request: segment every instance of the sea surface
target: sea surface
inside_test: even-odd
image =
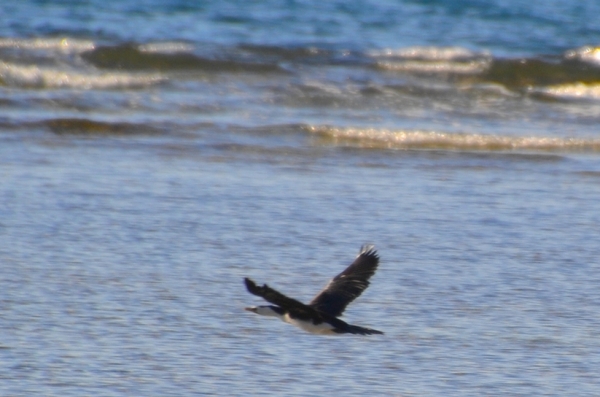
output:
[[[600,396],[600,2],[590,0],[394,1],[99,1],[72,2],[23,0],[0,3],[0,396],[9,396],[359,396]],[[353,260],[363,243],[375,243],[382,261],[369,289],[346,310],[344,321],[384,331],[385,335],[328,337],[311,335],[275,319],[256,316],[242,308],[264,303],[244,289],[245,276],[306,302]]]

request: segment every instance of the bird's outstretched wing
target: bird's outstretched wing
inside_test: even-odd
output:
[[[333,278],[321,292],[307,305],[317,310],[335,317],[341,316],[348,304],[361,295],[361,294],[369,285],[369,279],[376,271],[379,261],[379,257],[373,245],[366,245],[361,248],[358,256],[351,265],[342,272]]]
[[[302,314],[307,317],[312,316],[317,316],[318,314],[314,309],[294,299],[290,298],[275,290],[265,284],[263,286],[259,286],[252,280],[245,277],[244,281],[247,289],[250,293],[263,298],[268,302],[278,306],[284,309],[294,311],[299,317]]]

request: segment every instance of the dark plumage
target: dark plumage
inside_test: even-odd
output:
[[[377,269],[379,258],[373,246],[363,246],[359,254],[353,263],[342,272],[333,278],[327,285],[308,305],[318,310],[324,312],[336,317],[341,316],[347,305],[360,296],[365,289],[369,286],[369,278],[374,275]]]
[[[253,294],[261,297],[276,306],[259,306],[245,309],[258,314],[278,317],[284,321],[297,326],[309,332],[321,334],[337,334],[348,333],[366,335],[383,333],[380,331],[348,324],[338,318],[344,311],[348,304],[358,297],[369,285],[369,280],[378,267],[379,257],[373,246],[369,246],[363,246],[354,262],[342,272],[333,278],[321,292],[307,305],[288,297],[266,285],[259,286],[250,279],[245,277],[245,284],[248,291]]]

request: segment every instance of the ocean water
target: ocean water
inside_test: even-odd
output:
[[[152,396],[247,395],[532,396],[599,396],[600,262],[600,46],[599,4],[594,1],[407,1],[349,2],[274,1],[258,2],[112,1],[26,1],[0,3],[0,288],[0,396]],[[306,302],[352,261],[363,243],[375,243],[382,260],[370,287],[343,315],[346,322],[381,330],[385,335],[325,337],[312,335],[273,319],[257,317],[242,308],[263,303],[245,290],[242,281],[245,276]]]

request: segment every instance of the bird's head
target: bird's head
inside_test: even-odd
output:
[[[255,313],[257,313],[257,309],[259,309],[255,306],[251,307],[247,307],[243,310],[249,311]]]

